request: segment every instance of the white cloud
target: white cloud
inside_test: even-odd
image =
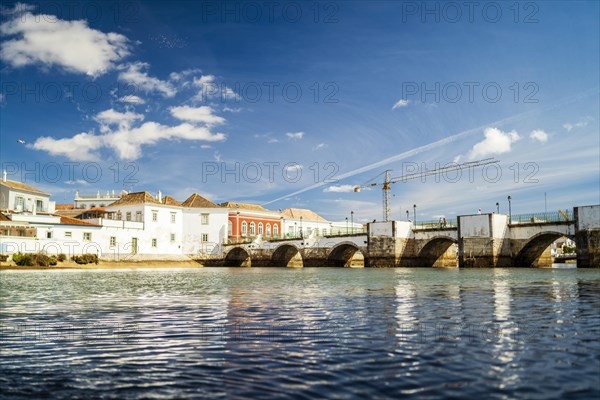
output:
[[[278,143],[279,141],[278,139],[274,138],[269,138],[267,141],[268,144]]]
[[[223,109],[224,112],[229,112],[238,113],[242,111],[242,109],[241,107],[237,108],[233,108],[226,106]]]
[[[548,134],[542,130],[535,130],[531,132],[530,137],[531,139],[536,140],[542,143],[546,143],[548,139]]]
[[[303,165],[297,163],[292,165],[288,165],[285,167],[285,171],[287,172],[291,172],[298,171],[303,169]]]
[[[145,100],[135,95],[128,95],[120,98],[119,99],[120,102],[131,104],[145,104]]]
[[[155,77],[148,76],[147,69],[149,68],[149,64],[141,62],[135,62],[122,67],[124,68],[119,74],[118,79],[134,86],[138,91],[142,91],[146,93],[157,92],[166,97],[172,97],[176,94],[176,90],[170,82],[161,80]]]
[[[65,184],[72,185],[85,185],[89,184],[89,182],[85,180],[81,179],[76,179],[78,180],[69,180],[65,181]]]
[[[458,156],[454,157],[453,162],[455,163],[459,163],[461,160],[463,156],[461,155],[456,155]]]
[[[404,99],[400,99],[393,105],[392,110],[403,107],[407,106],[409,104],[409,100]]]
[[[223,124],[225,121],[225,119],[221,117],[214,114],[214,109],[208,106],[195,107],[185,106],[178,106],[176,107],[171,107],[169,110],[174,117],[180,120],[190,122],[198,122],[203,123],[210,126],[215,125]]]
[[[55,139],[51,137],[41,137],[37,139],[35,143],[27,146],[36,150],[43,150],[54,156],[64,156],[71,160],[80,161],[94,161],[99,159],[93,152],[103,146],[103,142],[102,137],[90,133],[82,132],[70,138]]]
[[[590,117],[586,117],[576,123],[567,123],[563,124],[563,128],[565,128],[569,132],[575,128],[581,128],[587,126],[593,119]]]
[[[350,185],[333,185],[324,189],[323,192],[342,193],[353,192],[355,187],[356,186]]]
[[[323,149],[327,147],[327,144],[323,143],[319,143],[319,144],[313,147],[313,151],[315,151]]]
[[[116,63],[129,55],[128,41],[125,36],[115,33],[105,33],[88,27],[87,22],[83,20],[65,21],[51,15],[34,15],[29,12],[20,15],[14,14],[12,19],[0,25],[0,35],[13,37],[4,41],[0,47],[0,59],[16,68],[31,65],[58,66],[70,71],[86,74],[90,76],[98,76],[115,67]]]
[[[485,158],[491,155],[506,153],[511,151],[511,145],[521,138],[516,131],[504,132],[496,128],[489,128],[489,127],[484,130],[485,139],[479,143],[475,144],[469,153],[469,159]]]
[[[56,139],[51,137],[40,137],[29,147],[47,152],[53,155],[61,155],[73,160],[84,161],[98,159],[97,150],[105,148],[113,151],[119,159],[130,160],[138,159],[142,154],[142,145],[154,145],[161,140],[187,140],[212,142],[225,140],[225,134],[211,132],[208,126],[196,126],[189,123],[183,123],[173,126],[167,126],[154,122],[146,122],[139,126],[132,127],[138,122],[143,120],[143,115],[130,112],[121,112],[110,109],[97,114],[94,119],[99,123],[101,134],[97,135],[90,133],[81,133],[69,138]]]
[[[122,113],[113,109],[108,109],[97,114],[94,118],[101,126],[101,131],[109,131],[111,125],[115,125],[119,127],[119,129],[127,129],[131,127],[131,125],[137,121],[141,121],[145,118],[143,115],[128,111]]]
[[[199,93],[194,98],[195,100],[204,101],[219,96],[223,99],[232,99],[239,100],[239,95],[234,90],[222,83],[220,84],[216,82],[216,77],[213,75],[203,75],[199,78],[193,78],[193,85],[199,88]]]
[[[200,149],[209,149],[213,147],[210,145],[206,145],[207,144],[199,146],[202,148]]]
[[[305,134],[304,132],[297,132],[293,133],[289,132],[285,135],[291,140],[299,140],[303,138]]]
[[[0,15],[6,16],[17,15],[21,15],[28,12],[32,11],[36,9],[36,6],[18,2],[13,8],[2,6],[0,4]]]

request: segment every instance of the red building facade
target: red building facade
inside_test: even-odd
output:
[[[268,210],[259,205],[229,202],[221,205],[229,209],[228,234],[228,238],[232,241],[245,241],[253,239],[260,235],[266,239],[275,238],[279,238],[283,234],[282,227],[282,217],[279,212]]]

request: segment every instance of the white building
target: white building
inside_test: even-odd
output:
[[[181,204],[183,216],[183,254],[215,255],[220,254],[222,244],[226,242],[228,234],[227,230],[229,210],[219,206],[196,193],[194,193]]]
[[[331,233],[331,223],[313,211],[307,209],[289,208],[281,211],[284,231],[286,237],[311,237],[325,236]]]
[[[96,194],[81,194],[77,191],[75,192],[74,201],[74,207],[77,209],[90,209],[99,207],[103,208],[115,202],[120,199],[124,195],[128,193],[125,191],[115,192],[113,189],[112,192],[107,191],[105,194],[101,194],[99,190]]]
[[[6,179],[6,172],[4,172],[2,181],[0,183],[0,210],[16,212],[29,212],[33,213],[44,212],[49,213],[54,212],[55,203],[50,200],[50,194],[41,191],[23,183]]]

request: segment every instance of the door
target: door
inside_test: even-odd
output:
[[[137,254],[138,248],[138,238],[132,238],[132,242],[131,251],[132,254]]]

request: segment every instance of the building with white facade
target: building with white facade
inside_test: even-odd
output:
[[[325,236],[331,233],[331,223],[313,211],[307,209],[289,208],[281,212],[285,237],[314,237]]]
[[[6,172],[4,172],[2,181],[0,181],[0,210],[18,212],[29,212],[33,213],[44,212],[54,212],[55,203],[50,200],[50,194],[41,191],[23,183],[6,179]]]

